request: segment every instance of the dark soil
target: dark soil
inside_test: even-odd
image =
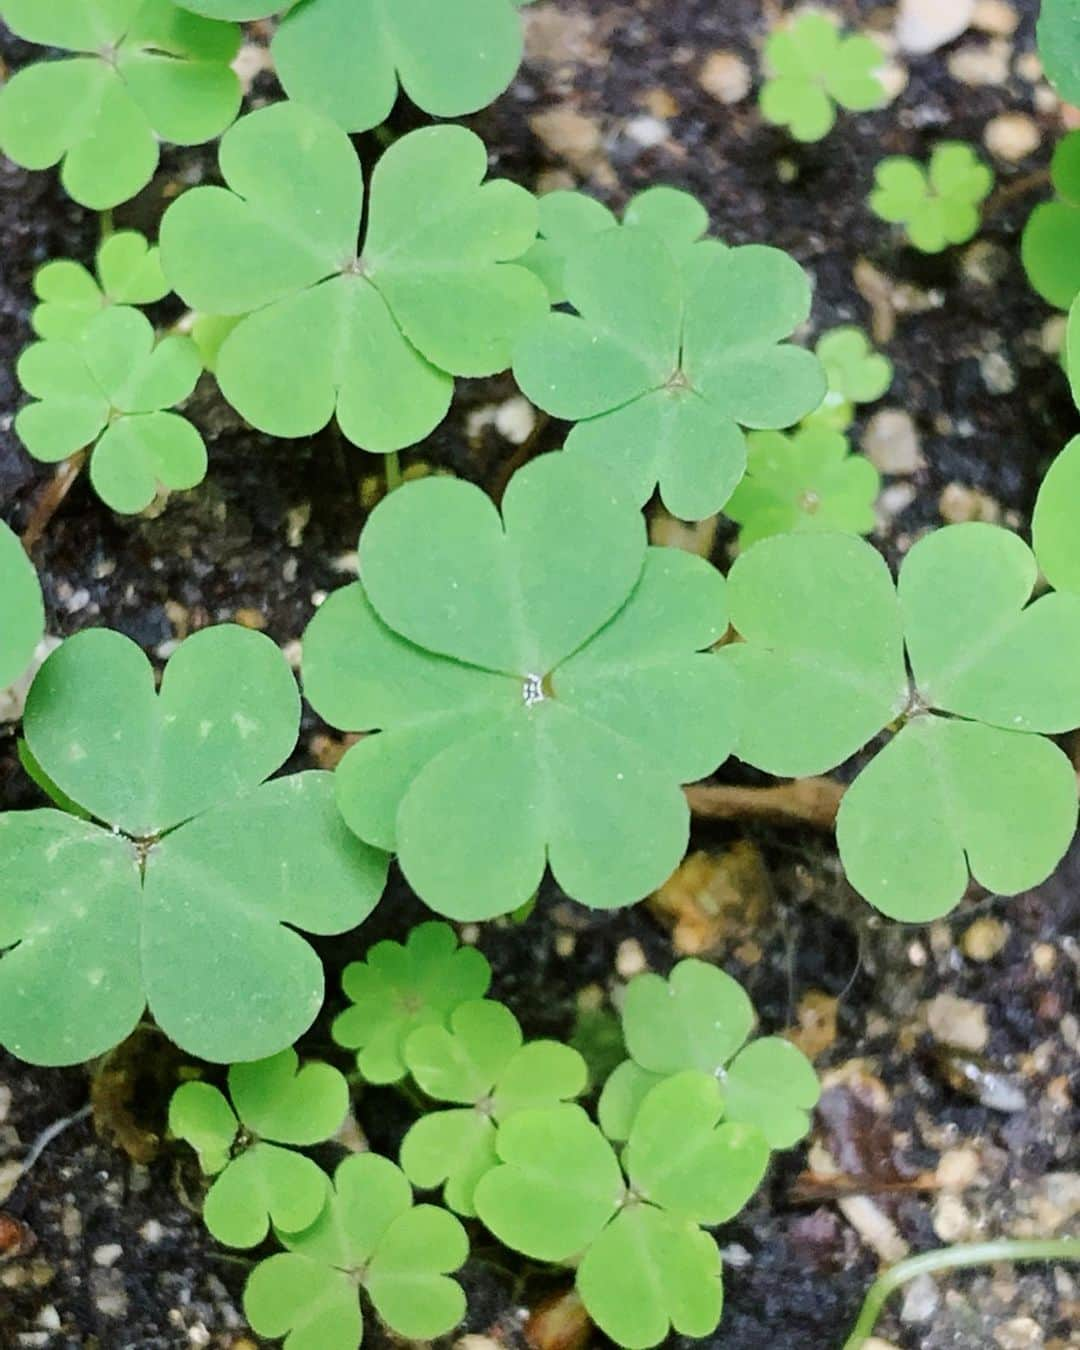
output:
[[[1028,288],[1018,258],[1019,231],[1040,190],[1023,187],[1048,161],[1061,115],[1011,61],[1007,81],[974,87],[949,74],[949,55],[994,41],[978,31],[911,65],[908,87],[884,113],[844,117],[826,142],[802,149],[760,123],[752,96],[726,107],[697,82],[705,58],[717,48],[739,53],[756,74],[765,19],[753,0],[563,0],[533,7],[530,58],[511,92],[471,123],[490,144],[494,169],[529,186],[580,183],[615,206],[654,181],[688,187],[710,207],[715,232],[732,242],[770,242],[791,251],[816,277],[814,331],[872,315],[853,278],[872,264],[899,313],[887,348],[898,374],[886,404],[911,414],[925,466],[890,485],[878,544],[895,559],[920,529],[940,523],[943,489],[1023,530],[1040,474],[1076,426],[1063,376],[1039,338],[1049,313]],[[831,841],[812,833],[750,826],[700,828],[694,842],[719,869],[733,840],[751,840],[767,862],[769,890],[753,942],[732,938],[713,954],[748,986],[768,1031],[791,1026],[813,996],[836,1001],[837,1025],[816,1060],[828,1080],[809,1170],[806,1149],[776,1164],[767,1190],[720,1238],[728,1260],[725,1320],[710,1344],[744,1350],[829,1350],[840,1346],[881,1257],[842,1185],[821,1182],[822,1148],[913,1251],[957,1239],[1064,1232],[1080,1210],[1077,983],[1080,849],[1038,890],[1008,902],[973,898],[930,931],[879,923],[842,882]],[[113,1099],[62,1132],[8,1195],[18,1164],[40,1132],[87,1104],[88,1072],[31,1070],[0,1053],[0,1208],[27,1227],[0,1266],[0,1346],[153,1350],[256,1345],[237,1309],[250,1258],[227,1254],[206,1237],[197,1215],[199,1179],[188,1155],[159,1139],[178,1060],[151,1032],[113,1066]],[[160,659],[185,632],[224,619],[258,623],[288,651],[301,634],[318,595],[342,583],[380,464],[325,435],[308,442],[274,442],[244,427],[206,378],[188,408],[210,445],[211,474],[199,490],[173,498],[156,518],[118,519],[79,481],[35,550],[55,635],[103,623],[128,634]],[[670,935],[645,907],[607,915],[585,912],[549,888],[525,925],[487,925],[477,939],[496,967],[496,987],[533,1035],[569,1036],[580,1000],[612,997],[637,965],[666,971],[676,958]],[[922,153],[945,136],[980,143],[989,119],[1012,110],[1033,114],[1042,134],[1038,151],[1017,165],[996,164],[1000,184],[979,243],[929,259],[906,249],[864,206],[875,162],[886,152]],[[0,509],[21,528],[51,473],[24,456],[10,428],[19,397],[12,364],[27,341],[31,273],[49,257],[91,258],[98,222],[63,196],[53,174],[29,174],[0,160]],[[1033,1270],[959,1276],[893,1307],[878,1331],[896,1346],[927,1350],[1075,1346],[1080,1294],[1068,1273]],[[495,490],[519,450],[478,414],[514,394],[507,378],[461,385],[451,418],[406,462],[444,465]],[[486,1248],[468,1266],[470,1350],[521,1345],[527,1307],[555,1285]],[[334,1011],[338,969],[380,936],[402,936],[423,911],[398,877],[364,932],[323,944]],[[117,219],[153,232],[167,198],[216,172],[212,152],[167,150],[156,182]],[[927,1023],[926,1002],[946,993],[980,1005],[990,1033],[979,1055],[951,1053]],[[393,1151],[408,1118],[395,1094],[369,1092],[356,1103],[359,1124],[376,1146]],[[25,807],[38,799],[16,764],[13,728],[0,741],[0,806]],[[295,764],[326,759],[334,744],[309,712]],[[1001,950],[976,959],[972,923],[1001,919]],[[1032,52],[1035,0],[1012,0],[1022,19],[1011,56]],[[577,111],[577,140],[563,145],[538,113]],[[892,15],[875,4],[832,3],[886,31]],[[0,28],[0,55],[13,68],[33,54]],[[305,1045],[337,1060],[323,1018]],[[557,447],[561,428],[549,424],[529,450]],[[260,75],[253,97],[274,97],[272,77]],[[418,120],[403,106],[394,127]]]

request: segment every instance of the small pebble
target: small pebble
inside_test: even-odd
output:
[[[11,1089],[5,1084],[0,1084],[0,1124],[6,1120],[10,1110],[12,1096]]]
[[[123,1253],[122,1245],[115,1243],[101,1245],[96,1248],[92,1255],[93,1262],[100,1267],[107,1268],[113,1266]]]
[[[516,396],[499,405],[494,415],[494,425],[501,436],[512,445],[523,445],[535,429],[536,423],[536,410],[528,400],[521,396]]]
[[[1004,1350],[1029,1350],[1033,1347],[1040,1347],[1044,1345],[1043,1331],[1031,1317],[1017,1317],[996,1328],[993,1334],[995,1342]]]
[[[970,26],[975,14],[977,0],[900,0],[896,28],[897,39],[904,50],[918,54],[925,54],[936,50],[957,38]]]
[[[933,1216],[933,1227],[936,1235],[945,1243],[953,1243],[965,1240],[972,1232],[972,1221],[970,1213],[961,1201],[954,1195],[947,1194],[940,1197],[935,1206]]]
[[[935,1172],[935,1178],[938,1185],[944,1191],[961,1192],[970,1187],[978,1177],[981,1164],[978,1152],[970,1146],[959,1146],[942,1153]]]
[[[939,497],[939,511],[943,519],[950,524],[967,523],[973,521],[996,523],[1001,519],[1000,505],[986,493],[978,489],[954,482],[947,485]]]
[[[885,409],[875,414],[868,423],[862,437],[862,448],[870,460],[882,473],[894,475],[914,473],[923,466],[919,437],[912,418],[908,413],[897,409]]]
[[[1004,354],[998,351],[991,351],[983,355],[979,362],[980,374],[989,393],[996,396],[1013,393],[1017,386],[1017,375],[1015,369]]]
[[[901,1307],[900,1316],[902,1321],[909,1324],[921,1324],[931,1321],[940,1304],[940,1295],[936,1281],[928,1273],[915,1278],[906,1286]]]
[[[1001,952],[1007,940],[1009,931],[1007,925],[998,919],[990,917],[983,917],[974,921],[965,931],[961,939],[961,949],[969,959],[978,962],[985,962],[991,960]]]
[[[979,1052],[985,1049],[989,1039],[989,1030],[985,1005],[947,993],[941,993],[929,1002],[926,1008],[927,1023],[932,1034],[938,1042],[969,1052]]]
[[[625,131],[628,137],[646,149],[655,148],[669,139],[670,131],[667,123],[653,116],[644,115],[632,119],[625,125]]]
[[[973,20],[973,26],[983,32],[1000,37],[1009,37],[1014,34],[1019,24],[1019,14],[1007,0],[977,0]]]
[[[995,157],[1010,163],[1017,163],[1033,153],[1041,144],[1041,131],[1034,119],[1025,113],[1012,112],[1002,114],[992,119],[986,126],[983,136],[984,144]]]
[[[725,105],[738,103],[747,96],[752,86],[751,70],[736,52],[724,50],[715,50],[706,58],[698,77],[699,84],[709,95]]]
[[[635,939],[631,938],[621,941],[616,952],[615,967],[617,972],[622,978],[627,980],[647,969],[647,962],[641,944]]]
[[[996,86],[1005,84],[1009,75],[1009,68],[1012,51],[1011,44],[1002,40],[995,40],[984,44],[967,44],[949,57],[948,69],[954,79],[971,87]]]

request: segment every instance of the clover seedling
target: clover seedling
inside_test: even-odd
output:
[[[871,38],[858,34],[842,37],[835,26],[825,15],[811,12],[800,15],[790,27],[773,32],[766,43],[764,57],[769,76],[760,93],[761,114],[772,124],[788,127],[795,140],[813,142],[823,139],[836,124],[836,105],[851,111],[865,111],[882,107],[887,101],[887,93],[877,74],[886,61],[883,51]]]
[[[1021,249],[1024,267],[1034,289],[1051,304],[1063,309],[1069,308],[1080,291],[1080,130],[1065,136],[1055,150],[1051,164],[1051,177],[1058,199],[1035,207],[1024,230]]]
[[[17,72],[0,92],[0,151],[27,169],[46,169],[62,161],[61,182],[73,200],[96,210],[106,210],[131,198],[150,182],[160,158],[158,140],[193,146],[216,137],[235,119],[241,100],[240,81],[230,66],[240,47],[240,30],[234,25],[198,18],[166,0],[3,0],[3,18],[12,32],[25,40],[72,53],[72,58],[38,63]]]
[[[244,1309],[251,1326],[261,1337],[284,1337],[286,1350],[357,1350],[363,1337],[363,1319],[358,1293],[363,1288],[383,1322],[406,1339],[425,1341],[449,1332],[465,1316],[465,1297],[460,1285],[448,1276],[462,1265],[468,1254],[468,1239],[458,1219],[441,1208],[413,1204],[411,1187],[402,1172],[385,1158],[369,1153],[349,1157],[338,1166],[322,1215],[301,1233],[277,1232],[287,1251],[264,1259],[251,1273],[244,1292]]]
[[[409,883],[434,910],[458,919],[481,919],[511,911],[533,897],[548,862],[567,894],[595,907],[619,906],[641,898],[668,877],[685,850],[689,814],[679,784],[703,777],[725,758],[734,736],[736,689],[722,662],[703,652],[722,636],[726,622],[723,578],[703,560],[678,550],[648,549],[640,512],[580,456],[543,455],[513,475],[500,515],[479,488],[443,476],[406,484],[375,508],[360,539],[361,582],[342,589],[324,602],[304,637],[304,680],[308,700],[334,727],[380,731],[354,745],[337,770],[338,801],[347,821],[362,839],[397,851]]]
[[[429,4],[416,0],[313,0],[291,7],[282,0],[184,0],[185,7],[204,15],[224,19],[256,19],[287,9],[271,45],[274,67],[289,98],[322,111],[350,132],[364,131],[383,123],[396,103],[398,84],[418,107],[437,118],[452,118],[477,111],[495,100],[509,86],[523,55],[522,24],[515,5],[529,0],[455,0],[454,4]]]
[[[191,489],[204,479],[208,460],[202,436],[185,418],[166,410],[189,397],[203,368],[192,340],[175,335],[156,342],[153,326],[139,310],[118,306],[99,313],[75,337],[35,343],[21,354],[16,370],[22,386],[36,401],[20,410],[14,428],[29,452],[44,463],[61,461],[85,446],[92,446],[90,477],[97,494],[115,511],[131,514],[147,508],[161,486],[175,490]]]
[[[34,276],[34,291],[40,302],[31,313],[32,328],[41,339],[74,341],[84,332],[88,324],[104,308],[111,305],[146,305],[160,300],[170,292],[161,270],[158,251],[137,231],[121,231],[106,238],[98,250],[96,260],[96,278],[80,263],[67,259],[51,261],[42,266]]]
[[[693,958],[676,964],[668,981],[654,974],[640,974],[628,984],[622,1018],[629,1059],[618,1068],[606,1084],[599,1105],[600,1124],[609,1138],[620,1141],[630,1137],[639,1106],[654,1086],[668,1076],[694,1069],[712,1075],[721,1086],[724,1119],[758,1128],[772,1149],[787,1149],[802,1140],[810,1129],[809,1113],[819,1100],[820,1087],[813,1067],[798,1048],[781,1037],[766,1037],[746,1043],[754,1023],[754,1010],[743,988],[723,971]]]
[[[1058,590],[1080,595],[1080,538],[1076,523],[1080,517],[1080,437],[1075,437],[1052,463],[1041,485],[1032,522],[1033,546],[1039,565],[1050,584]]]
[[[7,688],[28,668],[44,632],[45,620],[42,596],[37,575],[18,538],[5,523],[0,522],[0,690]]]
[[[875,188],[868,199],[871,210],[884,221],[904,225],[910,244],[924,253],[938,253],[949,245],[966,242],[976,234],[981,220],[979,207],[993,187],[994,175],[967,144],[946,142],[934,148],[928,170],[911,158],[896,155],[879,163],[875,171]]]
[[[424,438],[447,413],[455,375],[485,375],[506,368],[517,330],[548,307],[543,286],[531,272],[505,261],[519,257],[535,239],[536,203],[528,192],[504,180],[483,184],[488,155],[480,139],[462,127],[444,126],[413,132],[390,146],[373,173],[364,248],[356,246],[365,194],[361,168],[347,134],[319,113],[285,102],[251,114],[230,130],[221,142],[221,168],[229,188],[199,187],[184,194],[165,214],[160,233],[165,275],[187,304],[202,314],[244,316],[220,346],[214,371],[226,399],[259,430],[281,437],[312,436],[335,415],[345,437],[369,451],[392,452]]]
[[[845,431],[852,423],[856,404],[874,402],[883,396],[892,384],[893,366],[888,358],[874,350],[863,330],[854,326],[842,326],[823,334],[816,346],[815,351],[824,368],[828,386],[825,398],[820,407],[804,419],[804,423],[824,426],[837,431]]]
[[[1039,54],[1046,73],[1066,103],[1080,104],[1080,27],[1075,0],[1042,0],[1037,35]]]
[[[890,917],[919,922],[941,916],[961,900],[970,874],[989,890],[1010,895],[1039,883],[1053,870],[1073,837],[1077,814],[1076,776],[1066,756],[1044,736],[1080,726],[1080,596],[1051,594],[1027,604],[1037,577],[1036,559],[1019,537],[991,525],[965,524],[945,528],[920,540],[906,556],[896,588],[882,559],[866,542],[841,535],[790,535],[764,540],[739,558],[729,576],[732,622],[745,641],[725,647],[719,657],[741,673],[747,712],[736,754],[758,768],[783,776],[804,776],[834,768],[894,721],[901,728],[845,792],[838,823],[839,852],[851,884]]]
[[[514,373],[525,395],[550,414],[579,422],[566,440],[566,451],[591,459],[642,504],[657,486],[669,511],[685,519],[701,519],[723,507],[745,470],[746,446],[741,427],[767,428],[788,426],[820,404],[826,390],[821,366],[810,353],[782,342],[809,314],[810,280],[796,262],[778,250],[755,245],[729,249],[713,241],[690,277],[654,229],[621,229],[595,235],[574,248],[565,269],[566,290],[577,314],[551,313],[525,330],[514,352]]]
[[[436,1100],[461,1104],[461,1108],[426,1114],[409,1129],[401,1148],[401,1166],[412,1183],[423,1190],[444,1186],[444,1198],[449,1207],[466,1216],[475,1215],[473,1197],[477,1183],[498,1161],[495,1145],[497,1127],[518,1111],[555,1105],[578,1096],[586,1087],[588,1074],[585,1062],[575,1049],[547,1039],[525,1043],[518,1020],[501,1003],[485,1000],[463,1003],[451,1014],[449,1028],[433,1025],[416,1029],[405,1044],[405,1056],[411,1075],[426,1094]]]
[[[271,1226],[294,1233],[312,1226],[326,1203],[326,1176],[308,1157],[278,1145],[311,1146],[331,1138],[340,1128],[348,1112],[348,1089],[344,1077],[333,1067],[315,1061],[299,1069],[296,1052],[288,1048],[276,1056],[252,1063],[232,1065],[228,1075],[229,1098],[207,1082],[186,1082],[175,1091],[169,1106],[169,1128],[198,1152],[203,1172],[216,1178],[205,1200],[203,1215],[207,1228],[221,1243],[242,1249],[260,1244]]]
[[[785,532],[835,530],[866,534],[875,527],[874,505],[880,486],[879,473],[864,456],[850,454],[846,436],[813,423],[803,426],[790,436],[777,432],[752,433],[749,438],[748,472],[725,507],[725,513],[740,525],[739,546],[744,550],[761,538]]]
[[[380,1084],[400,1081],[408,1071],[403,1055],[405,1043],[415,1030],[428,1025],[446,1026],[451,1013],[461,1004],[484,997],[492,975],[486,958],[473,947],[459,947],[453,930],[447,924],[431,922],[412,928],[404,945],[391,941],[378,942],[369,950],[364,961],[349,964],[342,975],[343,988],[353,1005],[334,1020],[333,1035],[336,1042],[357,1052],[357,1066],[367,1081]]]
[[[496,1143],[501,1163],[480,1180],[474,1197],[480,1219],[504,1244],[534,1259],[555,1262],[578,1260],[577,1289],[592,1320],[618,1344],[632,1349],[657,1345],[672,1329],[684,1335],[707,1336],[719,1322],[722,1300],[721,1260],[714,1240],[700,1228],[726,1222],[743,1208],[762,1180],[770,1153],[764,1137],[755,1127],[722,1121],[722,1094],[716,1079],[693,1070],[655,1084],[639,1107],[621,1160],[598,1128],[573,1104],[518,1112],[499,1128]]]
[[[79,1063],[112,1048],[132,1031],[147,1004],[165,1034],[190,1054],[220,1062],[265,1058],[289,1045],[310,1025],[322,1003],[323,975],[320,960],[294,929],[324,934],[343,932],[361,922],[375,905],[385,881],[386,856],[351,836],[337,816],[330,774],[311,772],[264,784],[294,749],[299,728],[299,699],[291,670],[270,639],[240,627],[222,626],[198,632],[176,648],[156,694],[152,668],[139,648],[115,631],[92,629],[69,639],[46,660],[30,689],[23,723],[28,749],[45,777],[95,821],[48,809],[0,815],[0,947],[0,1042],[24,1060],[51,1065]]]

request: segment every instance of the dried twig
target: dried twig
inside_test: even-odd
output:
[[[824,777],[812,777],[770,787],[742,787],[727,785],[693,785],[684,789],[692,812],[697,817],[724,820],[751,818],[792,825],[808,825],[814,828],[829,831],[833,830],[844,789],[843,785]]]
[[[63,502],[80,473],[88,457],[89,449],[84,449],[62,462],[53,477],[41,492],[34,505],[30,519],[24,532],[21,541],[26,552],[31,553],[43,535],[53,517]]]

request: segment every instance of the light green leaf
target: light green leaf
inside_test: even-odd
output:
[[[1066,103],[1080,103],[1080,15],[1071,0],[1042,0],[1037,34],[1039,54],[1046,72]]]
[[[1054,461],[1044,479],[1039,491],[1032,524],[1034,550],[1040,567],[1055,589],[1080,595],[1080,539],[1077,528],[1078,511],[1080,507],[1080,437],[1074,437]]]
[[[815,1071],[806,1056],[792,1043],[780,1037],[766,1037],[753,1042],[740,1051],[728,1068],[722,1080],[725,1119],[753,1126],[760,1130],[773,1150],[791,1148],[807,1135],[811,1123],[809,1113],[818,1102],[821,1090]]]
[[[856,112],[881,107],[888,101],[887,93],[876,72],[885,64],[885,54],[873,40],[858,34],[841,37],[833,23],[823,14],[810,12],[799,15],[790,26],[773,31],[765,45],[764,58],[769,76],[760,93],[761,112],[768,122],[788,127],[794,139],[808,143],[823,139],[836,122],[835,104]]]
[[[363,1336],[363,1321],[356,1289],[347,1273],[290,1251],[271,1256],[258,1264],[248,1279],[244,1292],[244,1313],[253,1330],[261,1336],[284,1339],[285,1350],[357,1350]]]
[[[879,163],[875,172],[875,188],[869,199],[870,209],[883,220],[904,225],[911,244],[922,252],[937,253],[949,245],[963,243],[975,236],[980,222],[980,205],[993,189],[994,175],[967,144],[945,141],[934,148],[927,169],[907,157],[891,157]]]
[[[476,1110],[459,1108],[432,1112],[417,1120],[408,1130],[402,1142],[400,1160],[402,1168],[411,1182],[420,1189],[444,1187],[443,1198],[447,1206],[465,1217],[475,1216],[474,1194],[479,1180],[499,1162],[495,1146],[496,1126],[490,1117]]]
[[[1069,308],[1080,291],[1080,131],[1073,131],[1063,137],[1056,147],[1051,163],[1051,176],[1057,196],[1055,200],[1038,205],[1031,214],[1022,236],[1021,253],[1023,264],[1034,289],[1051,304],[1063,309]]]
[[[269,1058],[250,1063],[233,1065],[229,1071],[229,1090],[239,1118],[250,1132],[274,1142],[301,1146],[319,1144],[338,1132],[348,1112],[348,1087],[344,1076],[330,1065],[315,1060],[300,1067],[296,1051],[289,1048]],[[281,1223],[281,1227],[294,1231],[307,1225]]]
[[[325,1175],[312,1160],[298,1153],[267,1143],[257,1142],[229,1164],[216,1179],[204,1201],[203,1218],[209,1232],[225,1246],[244,1249],[256,1246],[266,1239],[271,1224],[286,1231],[300,1231],[316,1221],[326,1201],[327,1183]]]
[[[632,1060],[626,1060],[615,1069],[605,1083],[598,1102],[597,1113],[600,1126],[607,1137],[616,1142],[625,1142],[629,1137],[633,1122],[642,1102],[654,1086],[663,1080],[665,1074],[649,1072]]]
[[[693,1068],[712,1074],[720,1070],[744,1044],[754,1024],[754,1011],[749,998],[739,983],[718,968],[695,958],[678,962],[668,980],[650,973],[638,975],[628,984],[623,1011],[624,1034],[630,1056],[643,1068],[662,1075]]]
[[[83,332],[87,324],[107,305],[145,305],[161,300],[169,290],[161,271],[157,248],[150,247],[143,235],[135,231],[120,231],[108,237],[99,248],[96,261],[98,281],[79,263],[65,259],[47,262],[34,275],[34,291],[40,302],[32,312],[31,323],[38,336],[47,340],[73,340]]]
[[[44,632],[45,620],[42,596],[36,573],[18,538],[5,523],[0,522],[0,651],[0,690],[13,683],[28,667]]]
[[[202,1170],[206,1175],[215,1175],[227,1167],[239,1127],[237,1117],[223,1093],[211,1084],[193,1080],[179,1086],[170,1099],[168,1119],[169,1129],[174,1135],[185,1140],[197,1152]]]
[[[474,1105],[488,1095],[512,1058],[524,1042],[517,1018],[502,1004],[488,999],[462,1003],[451,1012],[449,1028],[433,1025],[418,1028],[409,1037],[404,1046],[404,1057],[410,1073],[425,1093],[437,1100]]]

